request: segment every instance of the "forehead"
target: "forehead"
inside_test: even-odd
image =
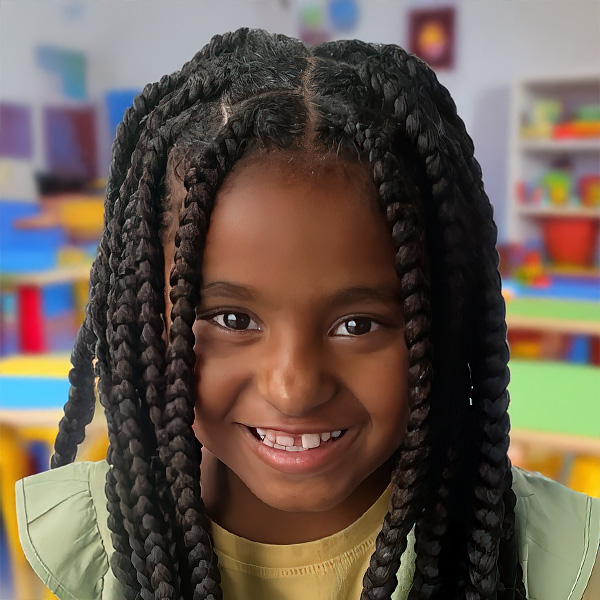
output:
[[[208,230],[203,259],[203,278],[205,283],[215,280],[227,280],[264,289],[267,293],[307,297],[317,290],[331,291],[351,286],[387,283],[395,279],[393,245],[387,224],[377,208],[377,193],[364,165],[335,159],[310,162],[286,153],[273,154],[246,161],[230,175],[218,194]]]
[[[368,161],[364,161],[330,153],[319,153],[310,149],[302,148],[294,150],[254,151],[237,162],[232,171],[226,178],[220,190],[221,195],[228,192],[240,179],[256,178],[265,173],[269,176],[292,185],[303,185],[308,188],[321,185],[329,180],[340,179],[347,181],[360,188],[360,195],[366,201],[370,201],[371,206],[376,206],[377,193],[371,175],[371,167]]]

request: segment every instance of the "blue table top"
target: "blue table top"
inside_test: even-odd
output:
[[[600,285],[597,278],[577,278],[552,275],[550,285],[541,287],[526,286],[516,280],[506,279],[503,282],[503,289],[512,293],[517,297],[522,298],[543,298],[559,300],[582,301],[600,301]]]
[[[26,377],[20,376],[8,376],[2,375],[0,379],[0,409],[7,410],[41,410],[62,409],[67,400],[70,385],[67,378]]]

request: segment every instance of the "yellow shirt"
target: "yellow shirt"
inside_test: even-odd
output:
[[[216,524],[212,524],[212,534],[219,561],[224,598],[266,598],[270,600],[287,599],[335,600],[360,597],[363,577],[375,545],[375,540],[388,507],[390,495],[389,487],[362,517],[345,529],[335,534],[315,541],[289,545],[275,545],[253,542],[230,533]],[[405,598],[411,580],[414,561],[414,538],[411,534],[408,548],[402,559],[402,566],[398,578],[404,589],[398,589],[394,597]]]

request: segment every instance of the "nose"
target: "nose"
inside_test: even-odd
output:
[[[265,342],[267,346],[263,361],[257,374],[258,393],[282,414],[291,417],[299,417],[328,402],[335,394],[335,381],[325,368],[322,344],[306,335],[290,332],[278,332],[271,335],[269,340]]]

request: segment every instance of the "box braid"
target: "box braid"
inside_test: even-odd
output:
[[[433,181],[432,189],[440,205],[440,221],[443,226],[450,216],[445,235],[451,232],[452,221],[456,233],[447,245],[447,249],[460,248],[459,235],[466,239],[468,223],[474,221],[474,215],[464,218],[470,208],[461,189],[455,182],[451,190],[452,203],[443,197],[449,183],[461,180],[452,171],[452,164],[439,154],[445,150],[446,156],[453,156],[456,150],[446,142],[450,140],[462,140],[460,146],[465,154],[455,161],[460,169],[466,163],[468,168],[463,187],[471,192],[471,197],[477,193],[485,201],[474,205],[484,216],[479,219],[483,233],[474,249],[486,257],[488,262],[477,269],[476,277],[485,293],[488,306],[479,307],[479,319],[488,319],[492,323],[479,326],[481,333],[477,338],[487,340],[491,347],[481,349],[481,344],[469,344],[473,349],[470,358],[471,367],[475,372],[481,356],[490,357],[485,365],[488,370],[490,362],[496,372],[490,377],[485,373],[479,382],[476,373],[473,379],[473,397],[477,398],[479,386],[485,387],[488,398],[499,398],[494,402],[483,400],[484,415],[480,414],[478,430],[487,433],[481,448],[484,458],[478,467],[478,474],[483,484],[475,488],[475,516],[481,523],[490,518],[490,513],[496,509],[496,515],[502,511],[503,495],[510,505],[510,516],[505,521],[504,539],[511,539],[514,520],[514,495],[510,489],[510,466],[506,457],[508,442],[508,416],[506,412],[508,397],[506,392],[507,374],[506,364],[508,357],[505,339],[504,309],[499,290],[499,277],[497,273],[497,256],[494,249],[496,234],[489,205],[481,184],[481,172],[472,155],[472,144],[457,116],[445,130],[434,106],[428,105],[426,96],[421,94],[421,106],[428,119],[436,124],[436,128],[431,130],[432,138],[416,130],[412,132],[418,149],[424,157],[428,174]],[[499,574],[492,572],[494,568],[503,568],[503,562],[497,560],[498,554],[490,544],[485,549],[479,540],[490,540],[481,532],[489,529],[489,521],[479,531],[475,529],[471,539],[477,542],[470,546],[471,570],[470,581],[484,597],[492,596]],[[452,253],[445,252],[444,259],[446,272],[452,275],[449,279],[449,284],[461,284],[460,272],[452,266]],[[409,56],[406,58],[411,76],[415,76],[417,69],[424,70],[422,63]],[[498,588],[514,587],[516,578],[522,579],[512,560],[512,585],[499,584]],[[451,300],[466,296],[451,288],[448,296]],[[446,94],[446,114],[452,108]],[[430,81],[435,78],[429,70],[425,70]],[[447,212],[456,206],[454,218]],[[498,490],[499,486],[505,486],[495,493],[490,493],[490,488]],[[472,591],[466,596],[480,597]],[[442,134],[442,139],[436,139],[435,133]],[[508,595],[517,593],[506,589]],[[411,123],[419,123],[418,116]],[[521,583],[519,593],[524,593]],[[493,475],[484,477],[491,470]],[[454,133],[448,137],[448,130]],[[476,410],[481,406],[476,402]]]
[[[420,135],[416,145],[426,158],[426,169],[434,184],[432,188],[447,208],[455,205],[454,221],[457,225],[458,234],[468,240],[468,223],[478,223],[482,236],[473,236],[477,245],[471,248],[474,266],[473,273],[467,273],[483,292],[467,309],[475,313],[473,321],[477,332],[467,347],[473,390],[472,396],[477,420],[476,437],[479,437],[481,461],[477,464],[474,509],[474,524],[469,545],[470,569],[470,581],[467,585],[467,597],[496,597],[494,590],[505,591],[508,597],[516,593],[524,594],[524,590],[509,590],[516,584],[499,583],[500,569],[505,569],[506,557],[499,561],[501,542],[511,540],[514,521],[514,495],[510,487],[512,482],[509,462],[507,457],[509,421],[507,412],[508,396],[506,389],[508,381],[506,333],[504,306],[501,296],[497,254],[495,250],[496,232],[491,209],[481,183],[481,171],[473,156],[472,144],[461,121],[456,117],[447,129],[453,134],[431,139]],[[454,183],[450,189],[452,204],[442,197],[448,183],[460,180],[447,157],[452,156],[457,166],[464,173],[462,189]],[[435,118],[436,110],[422,99],[421,103],[429,118],[441,124],[441,120]],[[461,140],[462,154],[454,158],[456,145],[448,144],[449,140]],[[424,70],[422,63],[408,57],[415,73]],[[457,273],[446,256],[447,273]],[[450,299],[465,297],[450,288]],[[509,518],[504,519],[505,501],[510,506]],[[458,274],[449,280],[455,284],[462,281]],[[473,204],[472,197],[484,200]],[[457,242],[446,247],[461,247]],[[445,221],[449,215],[440,212]],[[488,535],[495,528],[497,535]],[[515,572],[513,559],[510,569]],[[504,537],[499,532],[504,526]]]
[[[215,38],[178,72],[146,87],[125,114],[114,141],[105,208],[105,228],[90,278],[91,298],[72,354],[71,389],[57,438],[52,468],[72,461],[94,411],[94,374],[108,424],[109,442],[106,494],[114,550],[110,564],[127,598],[221,598],[220,577],[200,491],[200,453],[191,428],[194,417],[195,363],[193,325],[201,286],[202,250],[217,190],[238,160],[249,152],[310,147],[318,153],[341,152],[369,162],[396,249],[396,269],[401,288],[409,362],[409,418],[405,439],[395,455],[391,502],[364,580],[363,599],[389,598],[396,585],[396,574],[413,524],[416,538],[416,568],[410,598],[525,598],[521,568],[516,554],[510,464],[506,456],[508,440],[507,347],[495,249],[496,231],[470,139],[448,93],[424,64],[396,46],[377,46],[355,41],[327,43],[310,49],[292,38],[243,29]],[[167,344],[161,227],[172,212],[180,212],[174,263],[170,277],[172,310]],[[184,156],[186,197],[180,211],[164,198],[163,184],[170,155]]]

